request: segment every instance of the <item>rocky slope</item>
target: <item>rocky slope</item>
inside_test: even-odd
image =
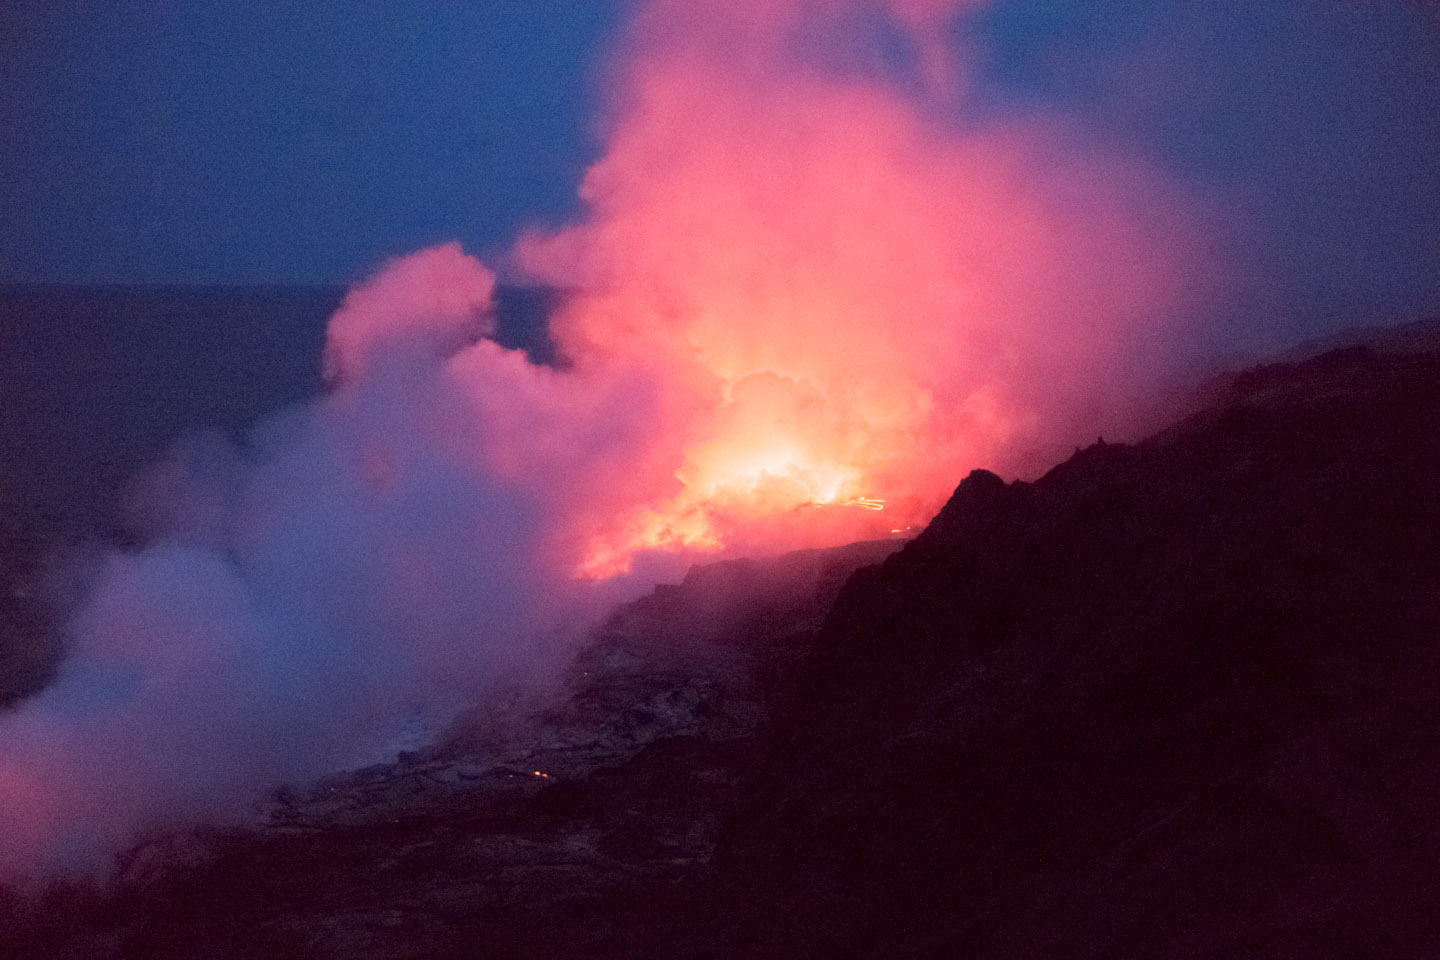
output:
[[[1033,484],[972,473],[927,531],[896,554],[894,542],[705,568],[619,613],[581,660],[562,695],[510,724],[475,722],[444,745],[280,797],[264,829],[159,840],[135,852],[116,891],[68,889],[0,902],[7,956],[140,957],[1426,957],[1440,954],[1440,613],[1440,354],[1350,350],[1238,376],[1218,405],[1139,446],[1093,445]]]
[[[1422,957],[1440,953],[1440,648],[1440,356],[1381,356],[1355,348],[1238,377],[1226,402],[1137,447],[1094,445],[1031,485],[974,472],[922,536],[881,566],[857,573],[833,607],[793,717],[780,731],[751,805],[726,834],[719,857],[738,921],[721,935],[723,956],[1234,957]]]
[[[579,656],[561,690],[465,721],[444,742],[359,771],[281,793],[259,828],[159,836],[126,856],[117,885],[106,889],[71,884],[29,898],[0,890],[0,956],[103,958],[311,958],[554,957],[613,953],[636,934],[656,932],[654,902],[705,872],[725,822],[738,809],[775,706],[792,699],[796,672],[838,590],[855,569],[879,561],[902,545],[896,540],[697,567],[686,578],[616,612]]]

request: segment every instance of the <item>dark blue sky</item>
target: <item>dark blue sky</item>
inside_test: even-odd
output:
[[[619,2],[231,2],[215,0],[5,0],[0,18],[0,281],[345,282],[389,256],[455,237],[480,254],[501,250],[527,222],[555,222],[574,212],[576,183],[597,149],[594,126],[601,59],[621,17]],[[1049,109],[1080,117],[1103,137],[1152,157],[1190,188],[1244,213],[1216,233],[1245,273],[1236,285],[1272,298],[1255,308],[1290,311],[1300,324],[1425,309],[1440,303],[1440,24],[1433,5],[1412,0],[1335,3],[1264,0],[994,0],[972,35],[984,111]]]
[[[143,281],[345,281],[374,266],[379,258],[459,236],[477,247],[502,246],[520,224],[571,212],[576,184],[595,147],[590,128],[597,54],[618,13],[612,4],[487,0],[473,3],[91,0],[5,0],[0,17],[2,52],[0,216],[9,234],[0,261],[2,278]]]

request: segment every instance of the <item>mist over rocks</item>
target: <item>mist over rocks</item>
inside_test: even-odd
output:
[[[98,546],[76,564],[81,587],[48,626],[65,648],[48,686],[35,691],[47,662],[13,683],[34,693],[0,717],[0,876],[11,882],[109,872],[114,857],[144,835],[188,825],[246,822],[275,788],[382,756],[419,727],[432,733],[460,708],[517,687],[538,691],[555,678],[591,619],[644,587],[617,582],[598,587],[572,578],[563,558],[564,518],[591,508],[595,465],[577,481],[573,458],[593,455],[605,439],[512,455],[519,435],[557,442],[535,387],[554,374],[493,341],[493,273],[451,243],[400,259],[350,291],[331,322],[329,390],[253,424],[243,442],[217,430],[189,434],[132,483],[123,518],[130,536]],[[603,397],[582,392],[583,407],[603,418]],[[509,425],[493,406],[518,414]]]
[[[464,956],[483,945],[498,957],[791,957],[1430,956],[1440,944],[1433,918],[1440,850],[1430,826],[1440,811],[1440,536],[1440,354],[1352,349],[1234,376],[1223,400],[1139,445],[1093,444],[1030,484],[976,471],[962,481],[941,515],[916,539],[709,565],[618,610],[573,665],[562,696],[516,724],[479,711],[446,742],[279,797],[266,828],[156,843],[129,857],[128,879],[111,892],[57,889],[45,900],[0,902],[18,957],[171,958]]]
[[[791,700],[799,666],[834,597],[852,571],[894,552],[902,541],[890,540],[698,566],[682,581],[619,608],[600,626],[565,676],[561,695],[490,704],[464,717],[439,741],[390,761],[281,790],[258,829],[208,828],[153,835],[123,855],[118,883],[107,888],[64,883],[28,900],[0,891],[0,920],[16,957],[44,956],[59,949],[81,957],[408,957],[470,952],[469,937],[543,956],[565,955],[585,938],[562,919],[643,912],[710,858],[775,710]]]

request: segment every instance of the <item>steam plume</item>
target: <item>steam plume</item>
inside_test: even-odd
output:
[[[1203,273],[1192,212],[1142,161],[1109,153],[1051,116],[967,126],[947,110],[964,89],[935,89],[937,79],[960,77],[937,38],[959,3],[894,3],[886,28],[910,45],[912,62],[878,65],[862,50],[857,64],[837,55],[875,5],[860,2],[688,5],[659,0],[644,7],[632,35],[606,154],[581,186],[591,214],[584,224],[522,240],[518,260],[533,276],[579,292],[552,322],[553,335],[579,371],[595,377],[626,369],[657,386],[660,471],[619,526],[596,532],[597,570],[621,569],[637,544],[664,547],[828,539],[838,533],[816,517],[776,526],[785,511],[879,497],[887,502],[883,516],[849,516],[851,533],[901,528],[926,521],[963,467],[983,462],[1014,470],[1038,450],[1048,453],[1142,387],[1135,375],[1151,368],[1190,283]],[[673,470],[683,486],[660,490]]]
[[[143,549],[107,555],[70,627],[70,653],[56,684],[0,723],[0,869],[10,875],[92,868],[147,828],[247,814],[278,784],[329,770],[418,710],[435,715],[501,686],[542,679],[587,613],[700,556],[842,542],[922,525],[969,466],[1024,470],[1031,456],[1084,437],[1147,384],[1135,379],[1203,272],[1190,205],[1140,160],[1106,151],[1054,116],[981,124],[962,119],[966,77],[948,33],[969,4],[936,0],[732,0],[724,4],[641,3],[616,67],[605,154],[583,183],[584,222],[522,237],[512,266],[569,294],[551,322],[562,363],[540,367],[488,340],[493,273],[451,244],[396,261],[350,293],[328,329],[327,394],[262,426],[244,448],[192,437],[137,484],[132,513],[150,536]]]

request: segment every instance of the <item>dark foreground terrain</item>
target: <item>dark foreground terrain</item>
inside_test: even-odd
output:
[[[562,696],[513,725],[478,720],[446,744],[282,796],[261,830],[161,839],[134,852],[113,892],[71,888],[0,901],[4,957],[189,958],[933,957],[1416,958],[1440,956],[1440,353],[1354,349],[1241,374],[1217,405],[1139,446],[1094,445],[1029,485],[974,472],[927,530],[897,553],[889,543],[707,567],[616,614],[576,668]]]

